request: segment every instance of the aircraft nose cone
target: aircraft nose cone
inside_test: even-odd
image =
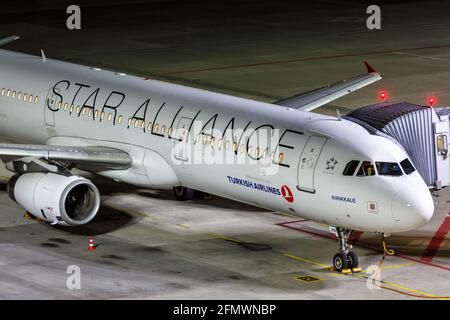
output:
[[[417,190],[411,187],[408,187],[395,194],[392,201],[392,213],[395,221],[398,226],[405,231],[419,228],[427,223],[432,218],[434,211],[434,203],[431,195],[428,189],[423,189]]]

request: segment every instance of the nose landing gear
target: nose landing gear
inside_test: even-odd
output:
[[[352,247],[348,242],[350,236],[352,232],[352,230],[337,227],[336,232],[338,237],[339,245],[339,250],[340,252],[335,255],[333,259],[333,265],[336,271],[340,272],[344,272],[345,270],[349,270],[350,272],[354,271],[355,272],[360,271],[358,267],[359,262],[358,261],[358,257],[356,253],[350,250]]]

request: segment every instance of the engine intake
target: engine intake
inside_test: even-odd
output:
[[[14,175],[8,182],[7,188],[9,197],[19,204],[31,214],[36,217],[51,223],[69,226],[83,225],[91,221],[96,215],[100,205],[100,195],[98,190],[94,184],[89,180],[78,176],[65,176],[48,172],[37,172],[33,173],[26,173]]]

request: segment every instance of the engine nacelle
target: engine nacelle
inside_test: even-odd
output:
[[[19,204],[31,214],[38,218],[54,224],[70,226],[76,226],[85,224],[92,220],[96,215],[100,205],[100,195],[98,190],[94,184],[89,180],[78,176],[66,176],[48,172],[34,172],[28,173],[18,174],[12,177],[8,182],[7,188],[9,197]]]

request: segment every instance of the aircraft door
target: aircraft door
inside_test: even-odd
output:
[[[177,125],[174,137],[179,140],[175,140],[174,155],[175,159],[183,161],[188,161],[188,153],[189,155],[188,145],[187,141],[189,137],[189,128],[192,122],[192,118],[186,117],[181,117]]]
[[[61,97],[54,93],[54,91],[58,92],[59,94],[60,90],[59,88],[50,88],[50,89],[47,95],[44,105],[44,117],[45,125],[48,126],[54,127],[55,125],[55,113],[58,112],[58,108],[62,105],[59,104],[62,103]],[[52,110],[56,110],[57,111],[52,111]]]
[[[302,191],[310,192],[311,193],[315,193],[314,182],[314,174],[318,159],[323,148],[327,138],[316,136],[310,136],[302,152],[299,163],[298,168],[298,177],[297,179],[298,183],[297,188]]]

